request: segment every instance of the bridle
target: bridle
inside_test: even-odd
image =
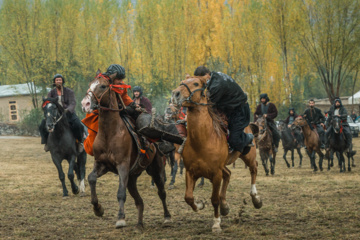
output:
[[[60,116],[61,117],[57,118],[56,117],[58,114],[54,117],[53,115],[49,114],[53,121],[52,124],[53,122],[53,126],[55,129],[56,124],[62,119],[65,113],[65,111],[63,111]],[[48,116],[47,114],[45,118],[49,117]],[[45,107],[47,105],[46,103]],[[53,102],[48,102],[51,103]],[[56,107],[56,104],[55,105]],[[58,112],[59,114],[59,111]]]
[[[90,89],[87,93],[88,96],[88,93],[92,93],[92,94],[95,98],[97,102],[97,104],[95,107],[95,108],[99,108],[106,111],[119,112],[124,110],[124,105],[120,96],[119,98],[117,94],[116,93],[116,97],[120,99],[121,104],[121,108],[117,109],[116,109],[109,107],[101,106],[101,101],[105,94],[109,92],[109,104],[111,104],[111,97],[110,90],[114,89],[112,84],[109,84],[109,85],[105,91],[99,96],[101,97],[97,97],[95,93],[91,90]],[[96,78],[98,78],[100,77],[105,79],[106,80],[110,81],[110,78],[100,73],[101,74],[98,74]]]
[[[205,97],[204,90],[205,92],[206,86],[204,83],[202,88],[196,89],[193,91],[191,91],[187,84],[186,84],[182,82],[181,84],[180,82],[180,86],[185,86],[189,93],[190,93],[189,97],[188,97],[183,101],[186,101],[192,103],[196,105],[204,106],[215,105],[212,103],[206,103],[194,102],[192,99],[192,98],[194,94],[195,93],[199,91],[201,91],[201,97]]]

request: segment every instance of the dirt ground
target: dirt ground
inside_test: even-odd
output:
[[[222,234],[212,234],[211,229],[213,218],[213,209],[210,202],[211,184],[206,179],[204,188],[195,190],[195,199],[206,199],[208,203],[205,209],[196,213],[184,202],[185,187],[184,176],[177,176],[175,189],[167,190],[169,211],[172,215],[173,223],[167,227],[163,227],[163,210],[155,189],[150,188],[150,177],[145,173],[139,178],[138,186],[145,203],[144,220],[145,228],[142,232],[135,228],[137,211],[133,200],[129,194],[125,206],[127,225],[124,229],[115,229],[115,225],[118,208],[116,196],[119,178],[110,172],[98,180],[98,199],[105,209],[105,215],[100,218],[93,214],[88,183],[86,187],[86,197],[71,195],[69,180],[66,180],[70,196],[67,200],[62,198],[62,190],[58,175],[49,153],[44,152],[39,138],[25,138],[5,139],[1,138],[0,143],[0,239],[360,239],[360,168],[359,155],[355,155],[355,166],[351,172],[340,173],[337,166],[328,171],[312,173],[307,155],[303,160],[303,168],[297,168],[299,159],[296,155],[295,168],[287,168],[282,157],[282,149],[278,153],[275,176],[266,177],[262,166],[259,162],[257,185],[257,190],[263,200],[263,207],[257,211],[252,205],[250,195],[250,174],[239,159],[235,169],[230,166],[232,174],[227,196],[231,211],[227,217],[222,217]],[[91,171],[94,159],[88,155],[86,176]],[[355,149],[360,153],[360,138],[354,140]],[[167,166],[166,170],[169,184],[170,168]],[[68,165],[65,160],[63,166],[67,172]]]

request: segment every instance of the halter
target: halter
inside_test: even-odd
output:
[[[57,119],[51,115],[50,115],[53,119],[53,125],[54,129],[56,125],[63,117],[65,112],[64,110],[58,119]],[[49,101],[45,101],[47,102],[44,102],[43,107],[43,108],[49,103],[53,103]],[[56,107],[56,105],[54,102],[53,105],[54,103]]]
[[[114,85],[110,84],[107,88],[101,95],[99,98],[96,96],[94,92],[90,90],[87,94],[91,92],[97,101],[97,105],[96,108],[98,108],[102,109],[106,111],[119,112],[123,110],[124,110],[124,106],[122,101],[120,96],[121,103],[122,102],[121,107],[120,109],[115,109],[107,107],[101,106],[101,101],[104,95],[111,90],[113,90],[113,86],[117,86],[118,85]],[[110,79],[109,77],[104,75],[101,73],[97,75],[97,78],[101,77],[109,81],[110,81]],[[111,95],[109,92],[109,104],[111,104]]]
[[[186,87],[186,88],[189,92],[190,93],[189,97],[184,100],[185,101],[192,103],[196,105],[204,106],[215,105],[212,103],[203,103],[191,101],[193,100],[191,99],[193,96],[195,92],[200,91],[201,91],[201,97],[205,97],[204,92],[206,88],[206,87],[205,83],[202,88],[197,89],[192,92],[191,91],[187,84],[183,83],[180,83],[180,87],[182,85]]]

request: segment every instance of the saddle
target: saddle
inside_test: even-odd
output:
[[[138,156],[137,157],[134,164],[131,166],[130,171],[130,175],[133,174],[139,174],[149,166],[151,162],[149,158],[148,152],[150,151],[152,152],[151,146],[152,144],[147,141],[144,137],[140,136],[136,133],[135,128],[134,120],[128,116],[126,115],[120,115],[123,120],[125,124],[137,147],[138,152]]]

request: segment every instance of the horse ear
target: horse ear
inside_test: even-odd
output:
[[[190,74],[186,73],[185,78],[186,79],[191,78]]]
[[[101,70],[99,68],[96,73],[96,77],[97,76],[101,73]]]
[[[259,127],[254,123],[250,123],[249,126],[252,132],[255,137],[258,135],[259,131]]]

